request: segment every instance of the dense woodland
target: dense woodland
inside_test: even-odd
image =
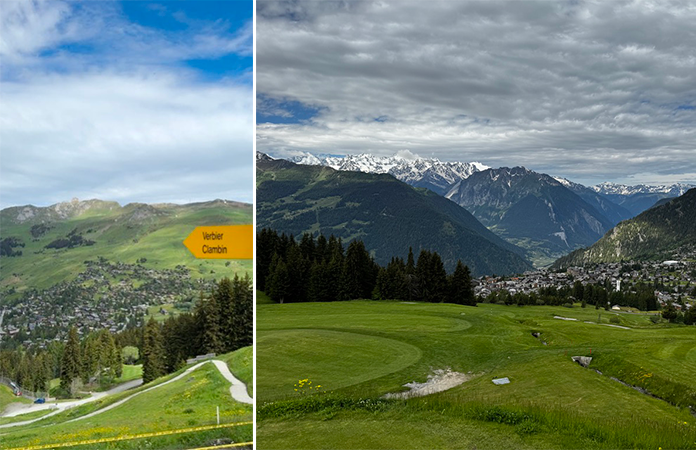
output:
[[[394,256],[385,267],[379,266],[370,255],[361,240],[352,240],[345,250],[341,239],[333,236],[327,238],[321,234],[315,239],[312,235],[304,234],[298,243],[292,235],[280,234],[270,229],[263,229],[257,235],[257,287],[267,293],[271,299],[277,302],[330,301],[365,298],[436,302],[446,302],[475,305],[470,273],[468,267],[458,261],[453,272],[448,275],[439,253],[422,250],[416,260],[411,248],[406,261]]]
[[[459,261],[453,273],[447,274],[439,254],[422,249],[416,261],[411,249],[406,261],[396,256],[384,267],[378,265],[366,250],[362,241],[354,240],[345,248],[340,238],[304,234],[298,241],[292,236],[269,229],[263,229],[257,235],[257,270],[258,288],[266,293],[274,302],[320,302],[358,299],[399,300],[454,303],[474,306],[481,302],[521,306],[536,305],[570,306],[574,303],[606,309],[617,304],[645,311],[661,310],[651,284],[639,284],[630,291],[615,291],[604,285],[575,282],[572,287],[542,287],[538,292],[513,294],[504,290],[494,292],[484,298],[474,296],[471,276],[468,268]],[[696,312],[693,308],[682,314],[671,305],[661,314],[671,322],[696,323]]]
[[[45,349],[20,349],[0,351],[0,376],[10,379],[26,390],[42,393],[48,392],[50,379],[60,378],[60,387],[51,394],[66,397],[75,396],[85,384],[105,386],[111,385],[121,374],[123,364],[143,363],[143,379],[145,383],[183,367],[187,358],[209,353],[226,353],[252,344],[253,330],[253,295],[250,277],[240,278],[236,276],[231,280],[225,277],[207,294],[202,293],[192,313],[183,313],[158,324],[153,318],[141,326],[113,334],[106,330],[96,331],[80,338],[77,328],[72,327],[65,342],[52,341]]]

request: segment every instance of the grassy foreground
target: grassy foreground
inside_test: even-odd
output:
[[[263,449],[290,448],[619,448],[696,448],[696,421],[688,406],[696,406],[696,327],[653,324],[647,315],[621,314],[577,307],[517,307],[483,304],[476,308],[456,305],[359,301],[322,304],[312,303],[257,306],[258,423],[256,444]],[[385,393],[403,391],[405,382],[424,382],[433,369],[449,369],[476,374],[473,379],[448,391],[408,400],[382,400]],[[611,379],[611,376],[641,387],[667,400],[656,399]],[[570,360],[576,355],[594,357],[588,370]],[[512,383],[497,387],[490,380],[507,376]],[[611,317],[618,317],[621,328],[607,326]],[[554,319],[555,315],[578,319],[574,321]],[[538,339],[531,332],[541,333]]]
[[[252,406],[238,403],[230,397],[229,384],[212,364],[205,364],[181,379],[137,396],[123,404],[96,416],[73,421],[131,395],[136,392],[172,378],[177,374],[170,375],[138,389],[107,397],[98,401],[67,410],[55,416],[24,426],[0,430],[0,450],[27,446],[80,441],[154,432],[177,430],[216,424],[216,407],[220,408],[220,423],[244,422],[253,420]],[[131,449],[149,448],[156,449],[182,449],[209,445],[215,439],[231,439],[237,442],[252,441],[252,425],[242,427],[110,443],[102,445],[93,444],[88,448]],[[250,359],[251,348],[247,347],[220,357],[229,363],[232,372],[239,378],[246,382],[252,378]]]

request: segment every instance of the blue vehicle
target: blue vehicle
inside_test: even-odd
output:
[[[45,402],[45,398],[41,397],[43,398],[38,398],[33,402],[36,404],[44,404]]]

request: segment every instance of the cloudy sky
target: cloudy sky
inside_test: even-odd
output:
[[[696,5],[692,2],[529,2],[338,2],[296,1],[286,3],[257,1],[257,149],[281,157],[304,151],[333,154],[371,153],[385,156],[403,150],[443,160],[478,161],[494,167],[519,165],[586,184],[610,181],[632,184],[647,183],[696,182]]]
[[[2,0],[0,23],[0,207],[28,204],[43,206],[77,197],[81,199],[96,198],[126,202],[190,202],[219,198],[251,202],[253,190],[253,74],[253,10],[252,1],[160,2],[73,2],[30,0],[15,2]]]

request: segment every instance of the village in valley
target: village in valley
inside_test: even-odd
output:
[[[633,292],[638,285],[651,286],[657,301],[662,308],[673,305],[676,310],[681,311],[696,307],[696,261],[693,254],[679,254],[684,259],[676,260],[641,262],[599,263],[581,267],[570,267],[562,270],[542,269],[526,272],[522,275],[507,277],[485,276],[475,280],[474,292],[478,297],[485,298],[494,293],[506,291],[512,295],[519,293],[525,294],[538,293],[544,289],[553,288],[557,289],[570,288],[577,282],[587,285],[603,286],[607,291]],[[611,304],[610,307],[615,310],[636,310],[620,304]]]
[[[161,305],[173,305],[177,311],[189,311],[203,292],[209,292],[215,281],[192,278],[189,269],[180,265],[173,269],[152,269],[142,265],[147,261],[142,259],[133,264],[109,261],[101,256],[97,259],[85,261],[85,269],[70,281],[58,283],[44,290],[31,289],[23,293],[14,302],[9,302],[0,313],[0,340],[6,345],[20,345],[43,348],[51,341],[64,341],[71,326],[77,326],[79,335],[86,335],[95,330],[106,329],[113,333],[141,325],[151,307]],[[159,314],[168,315],[168,309],[160,307]],[[17,295],[11,290],[6,290],[2,296]]]

